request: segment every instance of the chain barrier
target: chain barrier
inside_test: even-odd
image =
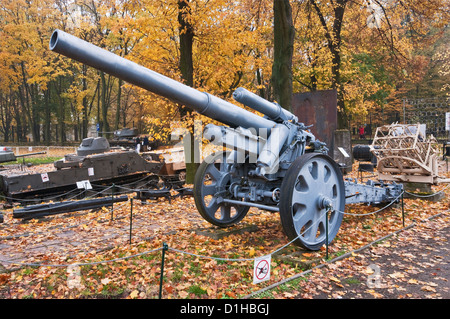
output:
[[[11,239],[11,237],[18,238],[26,236],[38,235],[42,233],[43,232],[30,233],[29,231],[28,233],[24,233],[12,236],[11,235],[0,237],[0,241],[5,240]],[[62,230],[62,231],[69,228],[73,228],[78,227],[82,225],[86,225],[90,223],[91,221],[89,220],[85,222],[82,222],[72,225],[65,226],[61,228],[57,228],[58,230]],[[128,201],[120,204],[115,208],[111,210],[114,211],[124,206],[128,203]],[[110,214],[110,211],[109,211],[97,217],[100,218],[107,215],[108,214]]]
[[[164,242],[162,247],[127,256],[107,260],[91,262],[77,262],[69,264],[45,264],[40,262],[34,263],[29,263],[6,261],[2,261],[3,263],[14,264],[23,266],[42,267],[64,267],[94,265],[121,261],[142,256],[159,251],[163,251],[162,257],[160,285],[160,292],[159,296],[161,299],[161,291],[163,272],[165,252],[170,250],[174,252],[199,258],[206,259],[229,262],[238,262],[253,261],[259,257],[247,258],[230,258],[216,257],[197,254],[170,247]],[[278,252],[287,247],[297,240],[302,236],[317,223],[321,221],[324,216],[328,216],[329,211],[334,211],[345,215],[364,216],[375,214],[384,210],[398,201],[401,196],[402,200],[402,211],[403,209],[403,197],[404,193],[410,193],[403,191],[402,193],[385,206],[373,212],[362,214],[348,213],[337,210],[332,210],[334,208],[326,209],[319,218],[306,229],[296,237],[284,245],[275,250],[269,254],[264,254],[264,256],[276,254]],[[128,201],[114,208],[115,210],[127,204]],[[328,260],[328,237],[326,240],[327,252],[326,257]],[[97,193],[99,194],[115,186],[111,186]],[[438,192],[437,193],[445,191],[450,185]],[[426,196],[419,196],[422,197],[427,197],[432,195],[428,195]],[[131,235],[131,226],[130,228],[130,237]],[[327,226],[327,233],[328,231],[328,224]]]
[[[373,212],[366,213],[362,214],[352,213],[344,212],[337,210],[333,210],[344,215],[360,216],[364,216],[376,214],[384,210],[392,205],[397,202],[399,198],[400,198],[404,195],[405,191],[402,192],[402,193],[385,206]]]
[[[258,258],[259,257],[247,258],[224,258],[218,257],[208,256],[197,254],[192,253],[180,250],[174,248],[168,247],[168,249],[179,253],[189,255],[200,258],[207,259],[211,259],[221,261],[230,261],[235,262],[248,261],[252,261]],[[268,254],[263,254],[266,255],[271,255],[275,254],[283,249],[287,247],[298,239],[306,233],[309,229],[322,220],[322,219],[327,212],[322,212],[322,215],[313,223],[306,229],[296,237],[284,245],[272,252]]]
[[[207,259],[212,259],[220,261],[230,261],[234,262],[247,261],[251,261],[256,258],[225,258],[209,256],[202,255],[189,252],[170,247],[167,249],[179,253],[189,255],[200,258]],[[319,218],[306,229],[296,237],[289,242],[269,254],[271,255],[275,254],[290,245],[302,236],[317,223],[321,221],[324,216],[329,212],[326,209]],[[374,214],[378,213],[394,204],[403,194],[403,192],[393,200],[387,205],[380,209],[376,211],[364,214],[356,214],[343,212],[338,210],[334,210],[335,212],[347,215],[360,216],[365,216]],[[127,201],[118,207],[120,207],[128,203]],[[23,265],[30,265],[28,264],[20,263]],[[269,255],[268,253],[264,255]]]
[[[406,194],[421,198],[433,197],[434,196],[438,194],[442,193],[447,189],[450,187],[450,184],[445,187],[445,188],[441,190],[431,194],[423,195],[412,193],[405,191]]]
[[[155,249],[146,251],[139,253],[133,255],[115,258],[113,259],[94,262],[75,262],[71,264],[50,264],[38,263],[26,263],[7,261],[2,261],[2,263],[5,263],[17,265],[35,267],[67,267],[76,265],[79,266],[95,265],[126,260],[132,258],[139,257],[145,255],[162,250],[162,248],[157,248]]]
[[[213,259],[221,261],[231,261],[235,262],[242,261],[252,261],[256,258],[225,258],[209,256],[201,255],[188,252],[169,247],[167,249],[183,254],[189,255],[200,258],[207,259]],[[271,255],[274,254],[283,249],[291,244],[299,238],[318,222],[320,222],[326,212],[323,212],[319,219],[314,222],[311,225],[295,238],[286,244],[272,252]],[[6,262],[12,264],[17,264],[25,266],[41,266],[50,267],[55,266],[50,264],[34,263],[13,262],[1,261]],[[74,263],[80,265],[88,265],[91,263]],[[104,264],[110,261],[104,261],[103,261]],[[110,262],[116,261],[115,259]],[[94,262],[97,263],[103,263],[101,262]],[[57,267],[63,267],[63,265]],[[163,248],[159,248],[159,250]],[[141,253],[144,254],[146,253]],[[264,254],[267,255],[269,254]]]

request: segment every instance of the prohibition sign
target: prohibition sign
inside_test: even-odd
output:
[[[269,255],[270,256],[265,256],[255,260],[254,271],[253,277],[254,277],[253,281],[254,283],[258,283],[269,279],[270,277],[270,262],[271,256]]]

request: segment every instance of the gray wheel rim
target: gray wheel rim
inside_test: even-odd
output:
[[[311,246],[320,245],[326,238],[326,213],[328,209],[326,204],[330,204],[335,209],[340,210],[345,204],[345,197],[341,195],[344,189],[341,189],[341,178],[337,173],[333,165],[323,157],[318,156],[312,158],[300,169],[292,194],[292,219],[296,231],[304,245]],[[328,224],[329,242],[335,236],[340,226],[341,220],[339,217],[339,212],[333,211],[328,214]]]

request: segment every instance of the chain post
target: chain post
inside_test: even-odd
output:
[[[404,192],[402,192],[401,198],[402,214],[402,222],[404,228],[405,226],[405,222],[404,207]]]
[[[162,289],[163,279],[164,267],[165,257],[165,253],[168,249],[168,246],[165,242],[163,243],[162,254],[161,271],[160,276],[160,280],[159,295],[159,299],[163,298],[162,297]]]
[[[327,261],[329,257],[328,254],[328,221],[330,208],[327,208],[326,213],[326,242],[325,241],[326,245],[326,259]]]
[[[111,221],[113,221],[114,217],[113,218],[114,206],[114,193],[115,185],[113,182],[111,192]]]
[[[129,242],[131,246],[132,240],[132,226],[133,210],[133,199],[131,196],[130,203],[130,227]]]

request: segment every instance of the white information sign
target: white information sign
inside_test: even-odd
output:
[[[89,167],[88,170],[88,175],[90,176],[94,176],[94,168],[93,167]]]
[[[76,182],[78,190],[79,189],[92,189],[92,187],[89,180],[82,180],[84,181],[80,181]]]
[[[340,147],[338,147],[339,151],[343,154],[343,156],[347,158],[351,156],[348,154],[344,148]]]
[[[254,263],[253,278],[253,283],[256,284],[270,279],[270,273],[271,255],[265,255],[267,256],[260,257],[255,259]]]
[[[48,174],[46,173],[45,173],[41,174],[42,183],[43,182],[48,182],[49,180]]]

